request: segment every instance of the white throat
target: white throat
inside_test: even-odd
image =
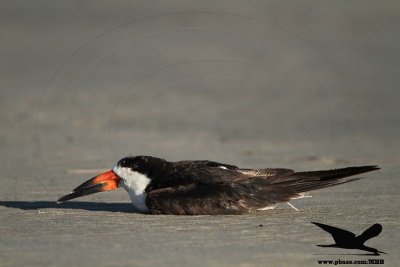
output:
[[[145,189],[150,182],[150,180],[147,176],[135,171],[133,171],[129,168],[117,166],[113,167],[113,172],[118,175],[121,179],[120,185],[127,191],[130,197],[132,203],[135,208],[143,212],[149,212],[149,210],[145,203],[146,197]]]

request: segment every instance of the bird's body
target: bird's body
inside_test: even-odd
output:
[[[124,157],[112,170],[96,177],[84,183],[75,189],[72,193],[60,198],[58,203],[81,196],[101,191],[112,190],[120,186],[127,190],[133,204],[139,211],[157,214],[184,214],[188,215],[207,214],[241,214],[254,211],[274,208],[279,202],[287,202],[293,199],[304,197],[308,191],[332,186],[358,180],[358,178],[346,178],[350,176],[379,169],[375,166],[351,167],[333,170],[305,172],[298,172],[288,169],[276,168],[254,169],[246,169],[231,165],[206,160],[196,161],[184,161],[170,162],[163,159],[148,156]]]

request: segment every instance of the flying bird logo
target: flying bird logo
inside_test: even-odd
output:
[[[379,235],[382,231],[382,225],[378,224],[378,223],[373,225],[366,230],[361,234],[357,236],[353,233],[349,231],[328,225],[320,223],[314,222],[310,222],[318,226],[322,229],[331,234],[336,244],[324,245],[316,245],[322,247],[334,247],[346,249],[356,249],[370,252],[375,253],[372,255],[380,255],[379,253],[387,254],[387,253],[380,251],[375,248],[373,248],[363,245],[366,241],[374,237]]]

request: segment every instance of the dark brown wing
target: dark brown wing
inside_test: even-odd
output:
[[[170,187],[184,186],[186,185],[200,182],[205,183],[230,182],[238,180],[243,180],[255,177],[262,177],[266,178],[274,176],[285,176],[294,173],[293,170],[277,168],[261,169],[240,169],[236,166],[212,161],[201,160],[199,161],[183,161],[175,162],[173,169],[175,170],[168,175],[159,179],[153,179],[145,191],[148,192],[158,189]]]
[[[349,176],[379,169],[375,166],[351,167],[347,168],[323,171],[305,172],[292,172],[291,170],[277,171],[284,174],[266,175],[272,171],[265,171],[264,175],[250,175],[249,173],[254,170],[242,172],[238,169],[232,169],[203,165],[199,168],[193,167],[187,168],[183,167],[177,172],[157,181],[152,181],[146,189],[147,197],[146,203],[153,213],[192,214],[233,214],[242,213],[274,206],[280,202],[286,202],[292,199],[302,197],[302,193],[313,190],[333,186],[357,180],[359,178],[346,178]]]
[[[287,201],[298,194],[290,189],[273,186],[264,187],[259,185],[260,181],[255,181],[259,179],[255,177],[253,183],[246,179],[246,183],[238,182],[199,183],[195,183],[190,185],[173,188],[170,187],[151,191],[147,195],[146,200],[146,204],[153,214],[166,214],[189,215],[212,214],[241,214],[267,207],[274,207],[278,202]]]
[[[277,176],[273,176],[266,180],[272,185],[273,185],[291,189],[297,191],[295,192],[301,193],[323,188],[337,185],[347,183],[353,181],[359,180],[361,178],[347,178],[351,176],[376,170],[380,168],[376,166],[362,166],[360,167],[350,167],[338,169],[320,171],[298,172],[289,175]]]

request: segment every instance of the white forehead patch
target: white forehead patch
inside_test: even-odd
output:
[[[121,179],[120,185],[127,191],[134,207],[139,210],[143,212],[148,212],[149,210],[145,203],[146,197],[145,189],[150,182],[150,180],[147,176],[135,171],[132,171],[130,168],[118,166],[113,167],[113,172],[118,175]]]

